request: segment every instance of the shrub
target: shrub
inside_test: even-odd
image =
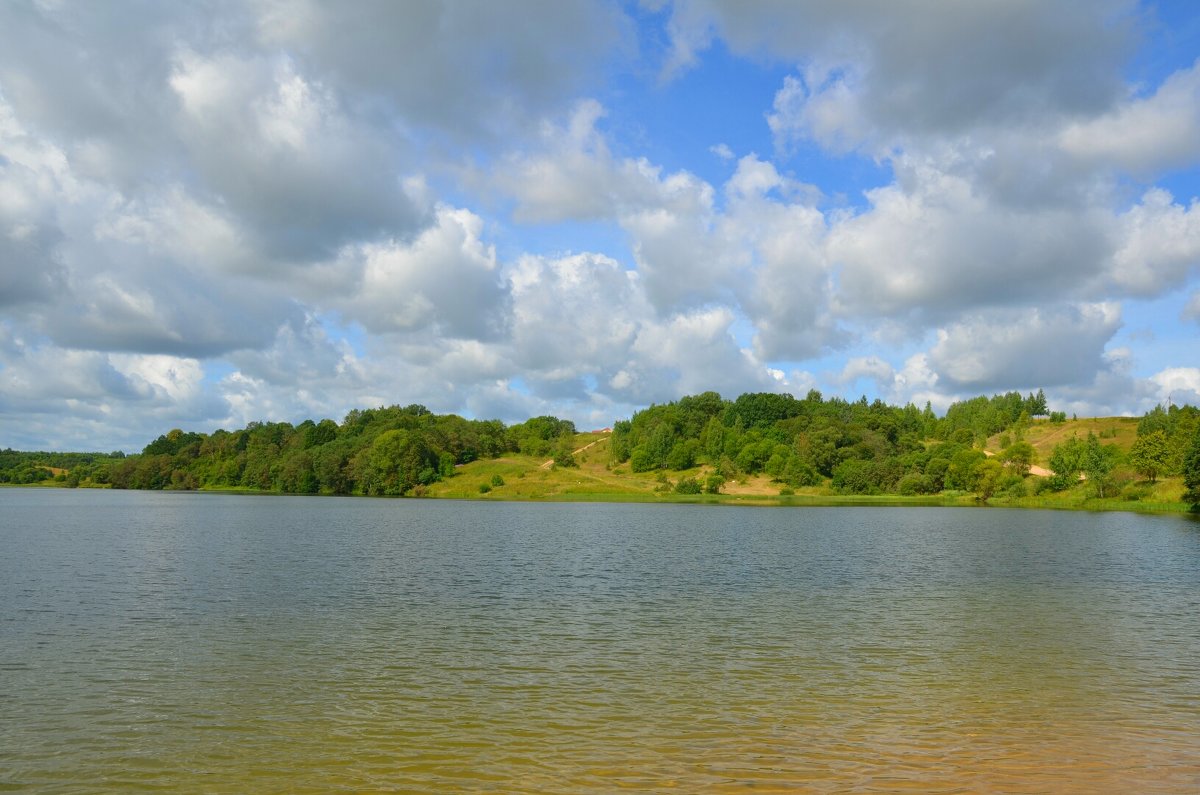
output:
[[[494,474],[491,479],[491,487],[499,487],[505,485],[505,482],[502,476],[498,474]]]
[[[1050,478],[1039,477],[1031,478],[1029,491],[1035,496],[1039,496],[1048,492],[1055,490]]]
[[[1023,480],[1019,479],[1008,481],[1003,487],[1003,495],[1010,498],[1016,499],[1020,499],[1028,496],[1026,484]]]
[[[1136,484],[1132,483],[1125,486],[1121,491],[1120,495],[1121,499],[1128,501],[1137,501],[1144,500],[1152,496],[1153,490],[1151,486],[1144,484]]]
[[[491,492],[491,487],[488,483],[484,483],[479,485],[479,493],[484,494]]]
[[[705,491],[710,494],[718,494],[724,482],[724,480],[720,474],[716,473],[711,473],[706,477],[705,487]]]
[[[681,478],[675,485],[673,490],[679,494],[700,494],[702,490],[700,484],[694,477]]]

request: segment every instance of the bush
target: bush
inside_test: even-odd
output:
[[[491,487],[488,483],[484,483],[479,485],[479,493],[484,494],[491,492]]]
[[[1137,484],[1131,483],[1122,489],[1120,495],[1121,499],[1128,501],[1139,501],[1147,499],[1151,497],[1153,493],[1152,487],[1146,484]]]
[[[505,482],[502,476],[498,474],[494,474],[491,479],[491,487],[499,487],[505,485]]]
[[[874,462],[857,459],[849,459],[835,467],[832,479],[832,484],[835,489],[844,493],[865,494],[879,493]]]
[[[1021,478],[1007,482],[1004,486],[1002,492],[1005,497],[1016,499],[1020,499],[1025,498],[1028,494],[1026,484]]]
[[[650,452],[643,446],[635,448],[630,459],[630,467],[633,472],[643,472],[658,468]]]
[[[679,494],[700,494],[702,490],[700,484],[694,477],[681,478],[675,485],[673,490]]]
[[[705,487],[705,491],[710,494],[719,494],[724,481],[721,475],[717,473],[711,473],[706,477]]]
[[[1029,488],[1030,493],[1034,496],[1040,496],[1048,492],[1055,490],[1050,478],[1039,477],[1035,477],[1030,480]]]
[[[785,486],[779,490],[779,496],[793,496],[795,493],[794,489]]]

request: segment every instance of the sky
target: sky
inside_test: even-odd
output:
[[[934,406],[978,395],[1044,389],[1051,409],[1087,416],[1139,414],[1156,405],[1200,402],[1200,12],[1193,3],[1119,0],[884,0],[397,2],[386,0],[8,1],[0,4],[0,449],[136,451],[172,427],[205,432],[263,421],[340,420],[349,409],[420,402],[436,412],[512,422],[551,413],[589,430],[690,393],[775,391]]]

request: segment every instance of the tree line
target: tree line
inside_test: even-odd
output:
[[[509,427],[497,420],[468,420],[456,415],[437,415],[417,404],[351,411],[340,424],[328,419],[291,424],[252,422],[245,429],[204,434],[175,429],[155,439],[138,455],[117,463],[110,470],[109,481],[114,488],[153,489],[239,488],[301,494],[421,495],[428,485],[453,474],[455,467],[483,458],[493,458],[511,452],[550,457],[569,447],[576,432],[573,422],[543,415]]]
[[[717,492],[732,478],[765,474],[785,490],[826,484],[837,493],[919,495],[952,492],[971,493],[986,501],[996,495],[1019,498],[1079,488],[1096,497],[1145,498],[1159,475],[1184,476],[1185,501],[1200,505],[1200,411],[1190,406],[1152,409],[1139,422],[1137,440],[1127,453],[1090,432],[1084,439],[1075,435],[1055,446],[1046,463],[1052,476],[1032,479],[1029,471],[1039,462],[1035,447],[1025,438],[1037,417],[1057,426],[1066,422],[1066,413],[1049,411],[1043,390],[1025,396],[1014,392],[956,402],[939,418],[929,406],[890,406],[881,401],[825,399],[815,389],[802,399],[775,393],[745,394],[730,402],[711,392],[644,409],[614,426],[611,450],[614,464],[629,466],[632,471],[683,470],[704,464],[706,477],[680,479],[676,490]],[[982,449],[995,436],[1000,451],[993,456]]]
[[[1102,498],[1152,484],[1161,476],[1183,475],[1188,501],[1200,504],[1200,411],[1190,406],[1153,409],[1139,420],[1137,441],[1127,453],[1092,434],[1063,440],[1043,462],[1025,436],[1036,419],[1056,424],[1066,422],[1065,413],[1049,411],[1044,393],[1007,393],[956,402],[939,418],[932,408],[830,398],[813,389],[803,399],[779,393],[747,393],[729,401],[712,391],[649,407],[613,425],[610,467],[648,473],[657,470],[689,473],[679,480],[679,491],[717,491],[731,478],[766,475],[784,490],[822,485],[840,493],[917,495],[950,492],[1020,497],[1081,487]],[[418,495],[465,463],[512,453],[552,459],[560,466],[573,466],[574,423],[547,415],[509,426],[497,420],[468,420],[456,415],[437,415],[416,404],[350,411],[341,423],[328,419],[297,424],[253,422],[242,429],[205,434],[174,429],[150,442],[140,454],[23,453],[7,450],[0,453],[0,483],[33,483],[53,479],[68,485],[103,485],[132,489],[236,488],[302,494]],[[1029,478],[1030,467],[1042,462],[1052,471],[1049,478]],[[983,446],[999,433],[1000,452],[985,454]],[[1139,484],[1128,483],[1132,471],[1143,477]]]

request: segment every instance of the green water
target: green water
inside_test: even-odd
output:
[[[936,508],[759,509],[665,505],[515,504],[0,489],[0,790],[51,792],[498,792],[606,793],[615,791],[740,792],[1194,792],[1200,790],[1200,524],[1186,517]]]

